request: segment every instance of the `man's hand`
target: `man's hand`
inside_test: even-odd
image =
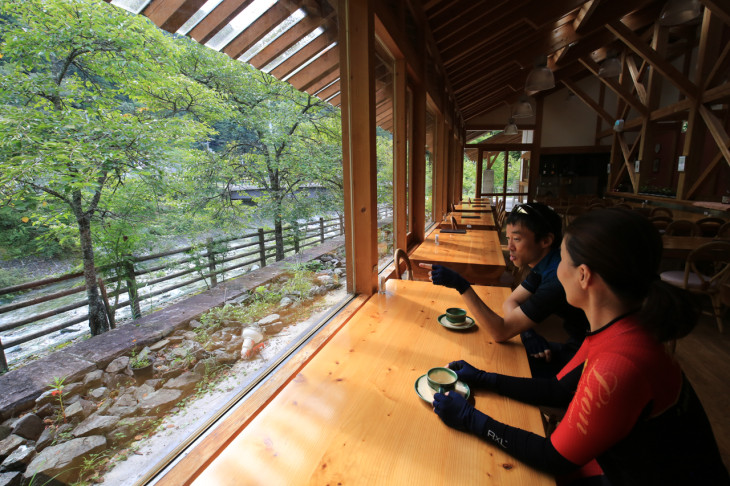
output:
[[[458,273],[442,265],[434,264],[420,263],[419,267],[431,270],[429,273],[429,278],[434,284],[456,289],[461,294],[465,293],[471,285],[467,280]]]
[[[551,362],[551,351],[548,343],[546,339],[531,329],[520,334],[524,346],[528,355],[535,358],[539,358],[543,359],[547,362]]]

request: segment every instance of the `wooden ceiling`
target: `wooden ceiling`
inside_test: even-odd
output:
[[[523,93],[525,80],[535,60],[548,55],[548,65],[555,74],[557,87],[568,86],[583,76],[592,75],[609,50],[625,50],[617,36],[623,28],[647,41],[665,1],[624,0],[408,0],[409,19],[426,19],[425,36],[444,76],[444,85],[449,87],[457,111],[465,124],[505,103],[511,104]],[[166,31],[184,34],[204,44],[213,45],[235,59],[245,57],[250,64],[334,105],[339,105],[339,58],[336,7],[336,0],[268,0],[269,5],[255,21],[239,32],[233,27],[237,16],[267,0],[221,0],[212,10],[207,0],[150,0],[138,10]],[[673,28],[669,43],[676,44],[675,52],[690,48],[697,43],[699,20],[692,24]],[[383,128],[390,128],[389,86],[378,85],[378,118]],[[703,0],[704,5],[726,22],[730,19],[730,7],[716,0]],[[400,2],[384,0],[383,4],[393,11],[405,11]],[[134,0],[113,0],[115,4],[122,5]],[[294,23],[295,12],[301,17]]]

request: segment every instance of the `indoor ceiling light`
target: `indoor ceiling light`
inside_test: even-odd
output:
[[[523,94],[516,103],[512,107],[512,118],[527,118],[533,116],[533,108],[531,98]]]
[[[526,81],[525,90],[527,92],[536,92],[551,89],[555,86],[554,76],[551,70],[547,66],[547,56],[542,56],[536,60],[535,65],[531,72],[529,73]]]
[[[510,118],[508,123],[505,127],[503,131],[503,134],[508,135],[517,135],[518,133],[518,129],[515,123],[513,118]]]
[[[607,78],[616,77],[620,75],[622,71],[622,66],[620,61],[617,57],[613,56],[611,57],[607,57],[602,63],[598,73],[598,77]]]
[[[699,0],[669,0],[664,6],[660,15],[659,20],[660,25],[667,26],[672,26],[685,23],[698,17],[701,13],[701,8]]]

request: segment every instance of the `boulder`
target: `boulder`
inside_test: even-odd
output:
[[[97,387],[102,384],[103,370],[96,370],[89,373],[84,377],[83,381],[83,385],[87,388],[92,388]]]
[[[120,420],[117,424],[117,426],[112,432],[107,435],[110,441],[115,445],[120,444],[132,439],[134,435],[148,427],[152,423],[154,419],[147,417],[129,417]]]
[[[180,390],[168,388],[162,388],[142,400],[139,405],[140,411],[145,414],[154,414],[158,416],[173,406],[179,401],[183,394]]]
[[[279,314],[272,314],[265,317],[258,321],[258,325],[262,326],[266,326],[274,323],[281,320],[281,318]]]
[[[66,416],[67,420],[80,422],[96,411],[96,406],[91,402],[87,400],[82,399],[72,404],[66,408]]]
[[[47,447],[53,443],[57,434],[58,428],[54,426],[50,426],[45,429],[37,441],[35,448],[37,452],[40,452]]]
[[[150,346],[149,348],[152,352],[156,352],[162,349],[169,344],[170,344],[170,340],[168,339],[164,339],[162,340],[157,342]]]
[[[107,439],[101,435],[73,439],[64,443],[48,447],[33,459],[23,475],[27,481],[33,478],[42,479],[41,484],[51,478],[64,482],[71,482],[75,477],[76,468],[82,464],[84,458],[90,455],[104,451],[107,445]]]
[[[38,416],[34,414],[27,414],[19,419],[15,424],[11,433],[12,434],[34,441],[39,438],[44,429],[43,420]]]
[[[35,447],[27,445],[21,445],[12,452],[1,464],[2,469],[8,471],[23,471],[26,467],[36,455]]]
[[[79,437],[95,435],[106,435],[107,432],[115,428],[120,419],[118,416],[110,415],[103,415],[93,414],[77,426],[71,433],[75,437]]]
[[[189,324],[192,330],[193,329],[197,329],[200,328],[205,326],[199,321],[195,320],[191,320]]]
[[[113,389],[134,384],[135,382],[134,378],[125,374],[121,373],[105,373],[103,378],[103,382],[108,388]]]
[[[66,397],[69,397],[75,394],[80,394],[86,387],[80,382],[76,382],[74,383],[66,384],[63,388],[63,392],[64,402],[66,399]]]
[[[7,457],[17,448],[22,445],[27,444],[27,439],[16,435],[11,435],[0,442],[0,461],[4,460]]]
[[[55,414],[55,410],[54,406],[50,403],[47,403],[40,407],[36,410],[35,414],[41,418],[49,417],[50,416]],[[1,433],[0,435],[0,439],[2,437]]]
[[[130,357],[124,356],[120,356],[112,361],[106,368],[104,372],[112,374],[125,370],[128,366]]]
[[[0,425],[0,441],[5,439],[6,438],[10,435],[12,431],[12,427],[7,425],[2,424],[4,425]]]
[[[102,386],[102,387],[95,388],[91,390],[88,392],[88,396],[94,400],[99,401],[109,395],[109,391],[108,388]]]
[[[200,375],[190,372],[185,372],[179,376],[169,381],[164,384],[163,389],[168,388],[166,389],[188,390],[192,389],[200,380]]]
[[[154,390],[159,389],[162,383],[162,379],[153,379],[145,381],[145,385],[152,387]]]
[[[138,387],[133,391],[133,395],[136,400],[139,401],[151,394],[154,393],[155,389],[154,387],[146,383],[144,383]]]
[[[0,473],[0,486],[20,486],[21,484],[22,474],[19,472],[7,472],[5,473]]]
[[[292,305],[294,301],[290,298],[286,296],[282,297],[278,304],[279,309],[284,309]]]
[[[234,363],[238,361],[239,356],[236,352],[240,349],[240,345],[236,345],[232,350],[234,352],[229,352],[227,347],[226,350],[217,350],[213,353],[215,361],[220,365],[229,365]]]
[[[107,413],[111,415],[116,415],[122,417],[126,417],[135,414],[138,409],[138,401],[134,397],[133,393],[128,392],[118,397],[113,405],[108,409]]]

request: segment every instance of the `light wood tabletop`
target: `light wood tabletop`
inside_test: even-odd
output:
[[[474,203],[470,204],[466,203],[454,204],[454,211],[459,212],[485,213],[492,213],[492,206],[488,203]]]
[[[662,235],[663,245],[664,250],[662,256],[664,258],[678,258],[682,259],[687,257],[691,251],[707,243],[718,240],[718,238],[695,236],[678,236]],[[721,239],[725,241],[730,241],[726,238]]]
[[[441,264],[458,272],[472,284],[489,285],[496,285],[505,270],[505,261],[502,252],[498,233],[493,230],[485,230],[467,229],[466,234],[444,233],[437,229],[430,233],[423,242],[412,252],[410,256],[416,280],[428,280],[428,270],[418,267],[419,263]],[[435,237],[438,233],[439,245],[435,244]]]
[[[524,349],[517,338],[505,344],[496,344],[479,324],[468,330],[454,331],[441,326],[436,320],[447,307],[464,304],[456,291],[429,283],[391,279],[386,282],[386,294],[375,294],[225,448],[194,481],[194,485],[312,485],[339,484],[428,485],[435,484],[555,485],[554,479],[523,464],[475,436],[449,428],[432,412],[432,405],[416,395],[415,382],[432,367],[444,365],[452,360],[464,359],[480,368],[517,376],[530,376]],[[537,408],[488,392],[474,389],[472,393],[477,408],[486,411],[496,419],[543,435],[541,418]],[[498,287],[474,287],[479,296],[493,308],[499,310],[510,289]]]
[[[467,213],[457,212],[453,212],[448,215],[446,221],[442,221],[439,225],[439,228],[451,228],[451,216],[455,217],[458,227],[461,229],[495,230],[496,226],[492,212]],[[468,224],[471,228],[467,227]]]

